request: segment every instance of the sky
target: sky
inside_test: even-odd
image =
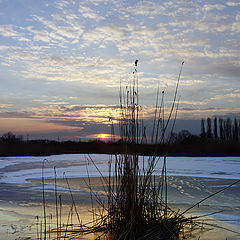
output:
[[[177,94],[180,100],[176,130],[186,129],[194,133],[200,133],[200,119],[217,116],[239,118],[240,108],[239,102],[240,96],[240,0],[210,0],[203,1],[195,0],[162,1],[128,0],[36,0],[0,0],[0,134],[10,131],[30,138],[67,139],[82,139],[96,136],[101,133],[110,133],[109,116],[115,116],[119,103],[119,86],[121,81],[124,87],[133,77],[135,59],[139,60],[137,68],[139,81],[140,102],[144,110],[144,117],[148,123],[153,115],[157,89],[165,91],[165,108],[170,108],[182,60],[184,64]]]

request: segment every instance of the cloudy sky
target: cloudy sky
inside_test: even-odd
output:
[[[18,134],[29,134],[30,138],[55,138],[59,136],[62,139],[84,137],[96,134],[109,132],[108,117],[115,114],[119,100],[119,82],[127,83],[133,76],[134,60],[139,59],[138,70],[140,96],[146,119],[152,116],[158,86],[165,91],[166,108],[171,102],[182,61],[185,61],[179,87],[180,102],[177,129],[187,129],[197,133],[200,127],[198,121],[201,117],[222,116],[240,116],[240,1],[210,0],[203,1],[195,0],[162,1],[130,0],[19,0],[0,0],[0,133],[11,131]]]

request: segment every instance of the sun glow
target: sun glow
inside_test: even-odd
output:
[[[105,139],[111,138],[111,136],[112,135],[108,134],[100,133],[102,134],[98,134],[98,138]]]
[[[94,139],[103,140],[101,141],[110,140],[110,141],[113,140],[120,139],[120,136],[106,133],[97,133],[99,134],[94,134],[88,135],[82,138]]]

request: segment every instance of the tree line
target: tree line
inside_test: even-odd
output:
[[[13,133],[9,131],[9,132],[3,134],[0,138],[0,143],[12,144],[13,143],[19,143],[23,141],[23,136],[21,135],[16,135]]]
[[[202,139],[202,140],[206,139],[211,139],[217,142],[221,141],[222,142],[233,142],[240,143],[240,120],[236,119],[226,118],[228,119],[218,118],[216,117],[212,118],[208,117],[207,119],[201,118],[201,131],[199,135],[194,135],[187,130],[182,130],[178,133],[172,132],[168,137],[166,142],[170,144],[185,142],[195,142]],[[0,138],[0,144],[14,144],[35,142],[36,143],[43,143],[47,144],[48,143],[56,142],[58,141],[40,140],[33,140],[29,141],[28,139],[24,141],[22,135],[16,135],[12,132],[8,132],[3,134]],[[66,142],[70,143],[73,141],[68,141]],[[96,142],[97,140],[93,141]],[[91,142],[91,140],[88,141]]]
[[[204,139],[214,139],[224,141],[232,141],[239,142],[240,138],[240,121],[236,118],[232,120],[232,119],[229,118],[225,119],[214,117],[213,119],[209,118],[205,119],[201,118],[201,130],[200,137]]]

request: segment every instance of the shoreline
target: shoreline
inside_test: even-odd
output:
[[[0,143],[0,157],[15,156],[44,156],[64,154],[124,154],[126,146],[127,145],[131,155],[131,149],[134,149],[134,152],[140,155],[151,156],[151,155],[162,156],[166,155],[169,156],[189,156],[193,157],[206,156],[240,156],[240,143],[233,141],[226,141],[210,139],[205,139],[198,138],[180,142],[176,142],[169,144],[152,144],[148,143],[142,144],[134,144],[122,142],[106,142],[97,140],[88,142],[82,142],[68,141],[62,142],[46,140],[35,140]]]
[[[0,152],[0,157],[43,157],[48,157],[54,155],[77,154],[90,154],[111,155],[119,155],[124,153],[120,153],[102,152],[92,152],[74,151],[72,152],[57,152],[47,153],[29,154],[28,152],[20,154],[16,153],[8,154],[1,154]],[[175,154],[171,153],[166,155],[167,157],[240,157],[240,153],[238,154],[195,154],[183,154],[185,153],[177,154],[178,153]],[[140,156],[149,156],[164,157],[165,155],[163,154],[152,155],[150,154],[137,154]]]

